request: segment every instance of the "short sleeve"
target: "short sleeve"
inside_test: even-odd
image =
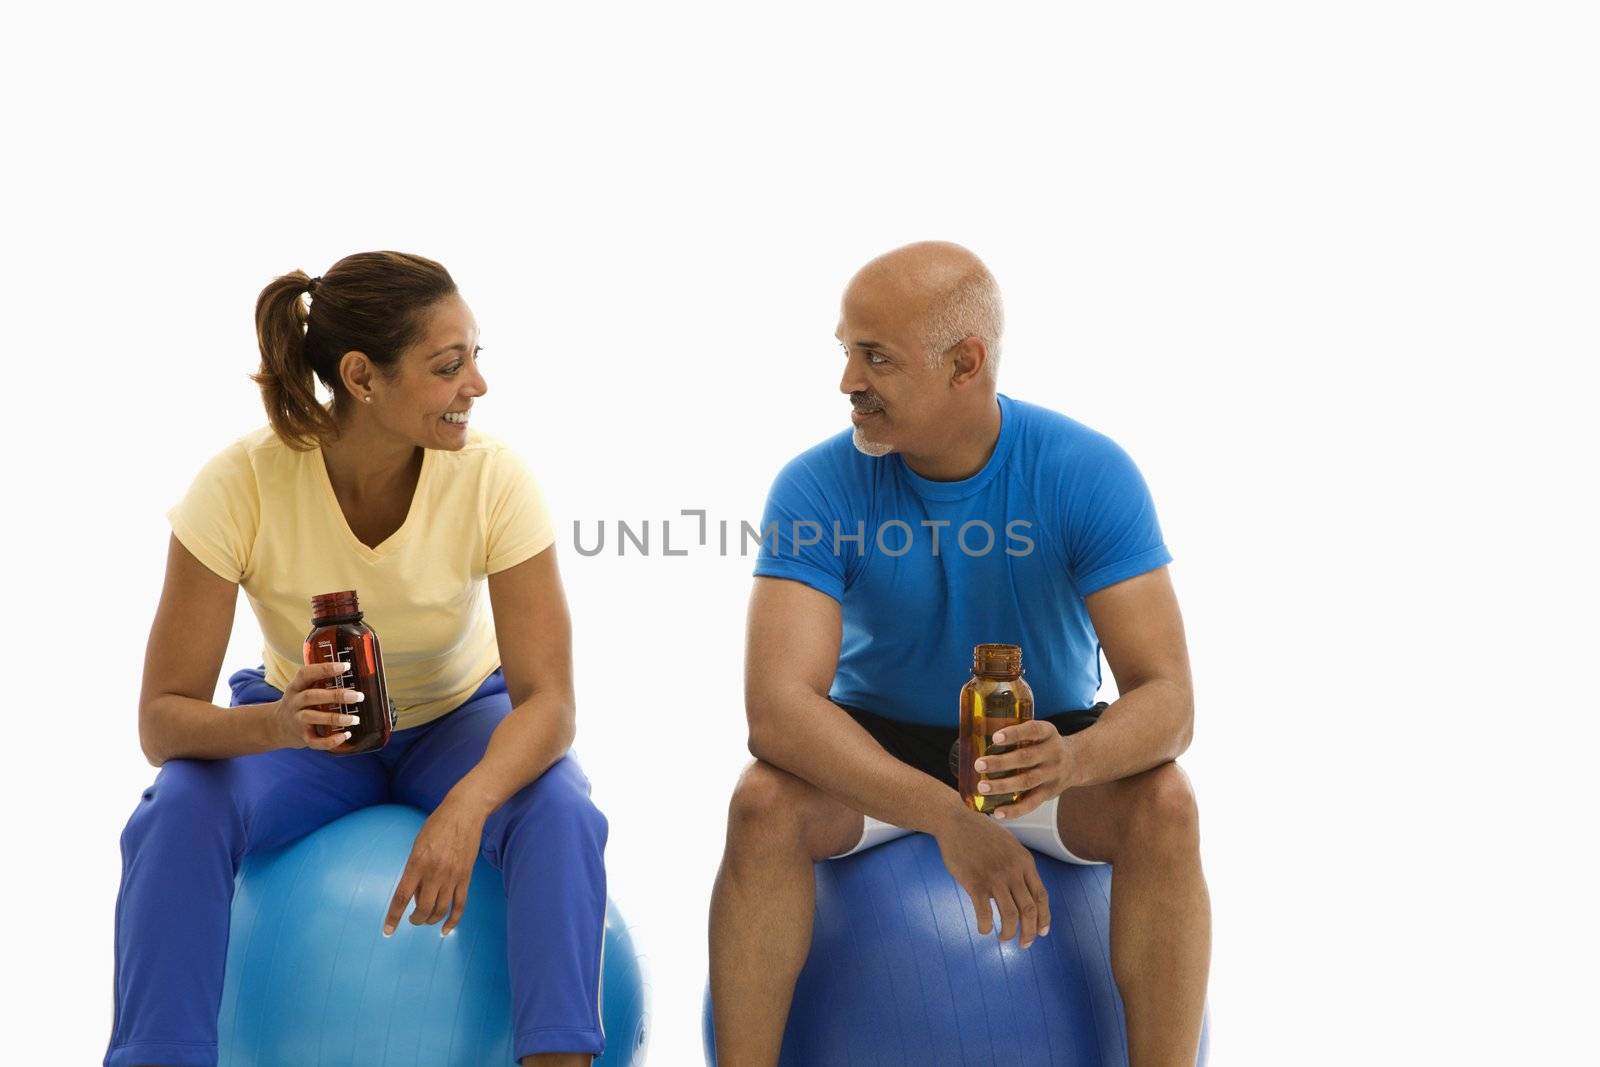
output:
[[[542,552],[555,542],[555,528],[539,484],[519,455],[509,447],[500,447],[494,454],[486,487],[487,498],[486,517],[487,525],[485,573],[492,574],[510,568]]]
[[[204,465],[181,500],[167,511],[166,516],[177,539],[205,566],[230,582],[239,583],[248,568],[260,521],[260,499],[254,471],[245,446],[241,441],[220,452]]]
[[[837,507],[831,503],[824,485],[803,455],[791,461],[780,471],[769,492],[759,529],[761,541],[754,570],[755,576],[784,578],[801,582],[841,602],[845,586],[845,560],[836,550],[835,530],[842,520]]]
[[[1172,557],[1165,544],[1149,488],[1130,456],[1116,442],[1097,434],[1083,443],[1081,458],[1067,484],[1064,498],[1067,560],[1073,580],[1081,597],[1171,562]]]

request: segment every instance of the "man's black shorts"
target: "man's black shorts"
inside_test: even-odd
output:
[[[901,722],[850,706],[838,705],[869,733],[884,749],[902,761],[956,788],[957,781],[959,730],[955,727],[939,727]],[[1102,701],[1087,709],[1069,711],[1041,718],[1055,726],[1061,735],[1070,735],[1093,725],[1109,704]]]

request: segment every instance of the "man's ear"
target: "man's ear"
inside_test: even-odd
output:
[[[951,388],[959,388],[982,378],[987,366],[989,355],[987,346],[983,339],[976,336],[968,336],[950,349],[947,354],[950,377],[949,382]]]

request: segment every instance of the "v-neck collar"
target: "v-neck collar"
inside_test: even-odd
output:
[[[433,449],[423,448],[423,456],[418,478],[404,521],[397,529],[375,547],[360,540],[351,529],[332,485],[323,451],[320,447],[312,450],[313,463],[327,503],[340,529],[351,547],[365,559],[374,562],[384,557],[405,539],[417,519],[419,504],[433,464]]]

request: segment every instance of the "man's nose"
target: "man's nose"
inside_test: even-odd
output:
[[[867,391],[868,387],[863,372],[854,357],[847,359],[840,383],[840,391],[845,394],[850,394]]]

